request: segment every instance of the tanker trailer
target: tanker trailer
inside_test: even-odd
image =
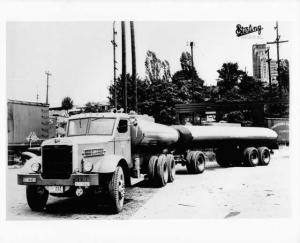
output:
[[[202,151],[208,149],[212,149],[216,154],[217,163],[222,167],[238,165],[254,166],[259,165],[268,165],[270,161],[270,151],[273,149],[278,149],[277,138],[277,133],[270,129],[258,127],[237,127],[207,126],[173,126],[178,132],[180,134],[176,148],[176,160],[183,164],[186,164],[187,168],[190,173],[199,173],[203,172],[205,165],[205,157]],[[185,153],[185,157],[181,155]]]

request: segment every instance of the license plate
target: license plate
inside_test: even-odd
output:
[[[90,186],[90,182],[80,182],[82,181],[78,182],[79,181],[75,182],[75,186],[79,186],[83,187]]]
[[[25,177],[24,179],[23,177],[23,182],[32,182],[32,183],[36,182],[36,178]]]
[[[64,191],[64,187],[62,186],[48,186],[47,189],[49,192],[50,193],[63,193]]]

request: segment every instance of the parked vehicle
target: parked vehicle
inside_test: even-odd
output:
[[[8,112],[8,122],[7,126],[8,130],[8,147],[9,157],[8,162],[12,163],[15,157],[21,155],[22,152],[26,151],[29,147],[34,146],[40,146],[41,142],[51,137],[49,130],[51,126],[49,119],[49,105],[41,103],[31,102],[12,100],[8,100],[7,104]]]
[[[274,131],[264,128],[189,126],[168,126],[156,123],[150,117],[135,114],[113,113],[89,113],[72,116],[68,120],[66,137],[49,139],[43,142],[41,146],[41,155],[31,159],[24,165],[22,173],[18,175],[18,184],[27,186],[26,192],[28,205],[33,210],[41,211],[45,207],[49,194],[56,196],[75,196],[80,197],[88,193],[103,192],[110,195],[112,210],[117,213],[121,211],[123,207],[126,189],[135,180],[147,177],[153,185],[160,187],[175,180],[175,166],[177,162],[186,165],[188,172],[196,174],[204,172],[206,163],[204,149],[211,148],[215,150],[218,163],[223,167],[240,164],[249,166],[268,165],[270,158],[270,150],[278,148],[277,143],[277,135]]]

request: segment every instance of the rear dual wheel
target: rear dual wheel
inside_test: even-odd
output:
[[[166,155],[162,154],[158,156],[155,155],[150,158],[148,166],[148,172],[150,181],[156,186],[161,187],[165,186],[168,182],[173,182],[175,178],[175,172],[176,174],[174,156],[170,154]]]
[[[259,158],[259,164],[265,166],[269,164],[270,162],[271,157],[270,156],[270,150],[266,147],[260,147],[258,148]]]
[[[249,147],[245,149],[244,148],[243,156],[243,160],[246,166],[254,167],[258,165],[259,163],[259,154],[258,150],[254,147]]]

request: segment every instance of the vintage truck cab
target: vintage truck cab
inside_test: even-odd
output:
[[[41,146],[41,155],[28,160],[22,169],[22,173],[18,175],[18,184],[27,186],[26,191],[28,204],[31,209],[37,211],[43,210],[46,204],[49,194],[56,196],[80,196],[88,191],[95,190],[103,190],[107,192],[111,198],[113,211],[117,212],[121,211],[124,202],[125,190],[125,186],[130,184],[130,174],[133,167],[131,156],[130,119],[129,114],[119,113],[87,113],[73,116],[68,120],[66,135],[65,137],[58,137],[44,141]]]

